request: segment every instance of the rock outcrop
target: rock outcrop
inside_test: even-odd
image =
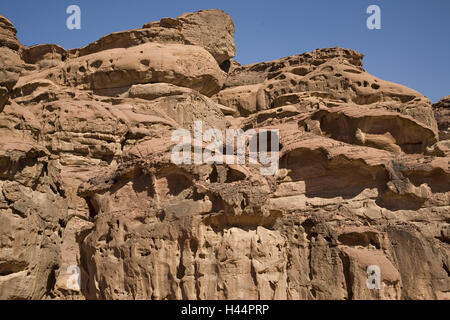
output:
[[[272,61],[242,66],[235,61],[234,25],[229,16],[220,10],[205,10],[145,24],[142,29],[113,33],[81,49],[66,50],[56,45],[23,46],[17,41],[16,30],[10,21],[0,15],[0,299],[450,299],[450,183],[448,131],[448,97],[433,106],[425,96],[409,88],[376,78],[363,70],[363,54],[344,48],[321,49]],[[279,146],[270,145],[269,155],[275,155],[278,166],[273,175],[263,175],[266,162],[174,162],[173,150],[181,145],[171,137],[179,128],[194,135],[184,142],[189,152],[196,130],[216,129],[214,135],[230,129],[253,130],[259,142],[268,139],[263,130],[278,130]],[[235,161],[240,153],[227,149],[234,138],[219,142],[219,149]],[[367,283],[374,265],[380,272],[380,286],[372,289]],[[211,139],[193,146],[205,154],[212,151]]]
[[[450,94],[439,101],[439,102],[433,105],[434,112],[436,120],[438,125],[439,133],[440,140],[450,140]]]
[[[234,31],[234,25],[229,15],[220,10],[204,10],[196,12],[184,14],[176,19],[168,18],[164,18],[158,21],[146,23],[141,29],[136,29],[122,32],[112,33],[83,48],[70,50],[70,54],[76,56],[82,56],[114,48],[126,48],[149,42],[172,44],[181,44],[198,46],[207,50],[215,59],[219,65],[225,63],[235,56]]]
[[[19,78],[20,73],[23,66],[23,62],[20,56],[20,51],[21,47],[16,36],[17,31],[11,22],[4,16],[0,15],[0,112],[3,108],[3,107],[7,101],[11,90]]]

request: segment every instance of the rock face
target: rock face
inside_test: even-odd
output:
[[[450,299],[450,184],[448,130],[448,97],[433,106],[423,95],[406,87],[373,77],[362,68],[362,54],[349,49],[328,48],[263,63],[242,66],[234,60],[234,25],[229,16],[218,10],[207,10],[149,23],[141,29],[111,34],[83,48],[68,51],[56,45],[22,46],[17,40],[15,27],[5,18],[0,16],[0,227],[0,299]],[[172,152],[180,144],[171,137],[182,129],[192,134],[198,129],[196,121],[201,121],[201,130],[212,129],[221,134],[227,129],[255,130],[258,140],[264,139],[264,129],[278,130],[279,152],[271,148],[279,166],[273,175],[262,175],[261,163],[227,163],[213,162],[176,164]],[[371,272],[375,266],[379,271],[379,287],[371,288]],[[227,149],[232,139],[218,143],[233,160],[238,154]],[[207,153],[213,147],[200,142],[200,150]]]
[[[439,132],[439,136],[440,140],[450,140],[450,95],[445,97],[435,104],[433,106],[435,117],[437,121]]]
[[[1,111],[8,98],[10,91],[18,80],[23,63],[19,54],[20,44],[16,37],[17,31],[11,22],[4,16],[0,15],[0,111]]]

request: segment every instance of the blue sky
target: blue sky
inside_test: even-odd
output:
[[[435,102],[450,92],[450,0],[444,0],[306,0],[278,0],[274,1],[234,0],[96,0],[16,0],[0,2],[0,13],[8,17],[17,27],[19,40],[24,44],[56,43],[66,48],[81,47],[111,32],[141,27],[144,23],[166,17],[176,17],[182,13],[206,9],[222,9],[231,15],[236,27],[235,39],[237,48],[236,60],[243,64],[270,60],[319,48],[339,46],[355,49],[365,54],[364,65],[367,71],[383,79],[403,84],[422,93]],[[81,7],[82,30],[67,30],[66,25],[66,7],[75,3]],[[370,30],[366,28],[366,9],[371,3],[381,7],[381,30]]]

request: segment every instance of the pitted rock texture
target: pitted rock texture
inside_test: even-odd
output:
[[[0,17],[0,299],[450,299],[450,186],[447,97],[432,107],[428,99],[412,89],[374,77],[363,69],[363,55],[351,49],[328,48],[252,65],[241,65],[235,61],[234,25],[229,15],[219,10],[205,10],[145,24],[142,29],[114,33],[80,49],[67,50],[51,43],[26,48],[18,42],[14,25],[4,17]],[[202,120],[203,128],[255,130],[262,140],[262,129],[279,129],[279,166],[274,175],[262,176],[260,164],[174,164],[172,134],[180,127],[192,133],[197,120]],[[381,289],[367,288],[367,267],[376,265],[381,271]],[[201,151],[209,150],[207,144],[200,144]]]
[[[443,98],[437,103],[433,105],[433,107],[438,126],[440,140],[450,140],[450,95]]]

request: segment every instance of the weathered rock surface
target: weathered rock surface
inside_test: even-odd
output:
[[[67,58],[68,53],[65,49],[57,45],[51,44],[45,44],[43,45],[37,45],[30,47],[24,48],[22,52],[22,57],[25,62],[32,65],[36,65],[41,69],[49,68],[58,65]]]
[[[430,101],[418,92],[401,85],[379,79],[367,73],[362,67],[362,61],[363,55],[353,50],[340,48],[329,48],[325,49],[318,49],[312,52],[288,57],[278,60],[237,67],[231,71],[225,83],[225,87],[233,88],[234,92],[252,92],[252,98],[247,94],[236,94],[235,100],[220,97],[227,96],[228,88],[218,94],[218,101],[230,107],[242,104],[246,105],[252,103],[251,110],[262,110],[299,102],[298,94],[308,93],[313,96],[328,99],[327,106],[333,105],[337,103],[354,104],[360,108],[383,109],[409,115],[430,128],[437,133],[437,127]]]
[[[142,29],[136,29],[127,31],[112,33],[85,47],[80,49],[73,49],[70,53],[75,56],[82,56],[114,48],[126,48],[150,42],[193,45],[205,48],[216,60],[218,64],[222,64],[235,56],[234,31],[234,25],[229,15],[220,10],[203,10],[193,13],[187,13],[182,15],[176,19],[168,18],[164,18],[159,21],[151,22],[144,25]]]
[[[350,49],[328,48],[267,62],[242,66],[234,60],[234,26],[229,16],[218,10],[207,10],[145,24],[144,28],[111,34],[81,49],[66,50],[56,45],[21,46],[15,37],[16,31],[10,21],[0,15],[0,299],[450,299],[450,184],[447,97],[433,106],[420,92],[370,76],[362,67],[363,55]],[[279,166],[274,175],[261,175],[261,164],[190,163],[176,165],[172,160],[172,134],[180,127],[193,134],[194,122],[201,120],[204,129],[255,129],[260,140],[264,129],[279,129]],[[368,289],[368,266],[380,268],[380,289]],[[219,145],[234,159],[238,154],[226,151],[228,140]],[[205,152],[212,148],[205,142],[199,146]]]
[[[14,26],[9,19],[2,15],[0,15],[0,44],[2,47],[6,47],[14,51],[18,51],[20,48],[20,44],[16,36],[17,32],[16,28]]]
[[[0,112],[8,99],[9,95],[12,88],[18,80],[23,64],[19,53],[20,47],[19,41],[17,39],[16,35],[17,31],[11,22],[4,16],[0,15]]]
[[[446,96],[437,103],[433,105],[433,108],[439,131],[439,136],[440,140],[450,140],[450,96]]]
[[[72,86],[82,89],[89,89],[105,95],[109,95],[129,89],[130,85],[160,82],[181,85],[194,89],[208,96],[215,94],[220,90],[224,79],[224,73],[207,51],[200,47],[187,45],[148,43],[125,49],[112,49],[78,58],[68,60],[64,64],[22,77],[19,82],[19,86],[38,79],[47,79],[63,86]]]

